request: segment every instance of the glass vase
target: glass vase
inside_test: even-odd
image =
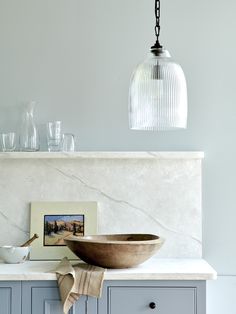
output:
[[[32,101],[25,106],[23,114],[21,127],[20,134],[20,147],[21,151],[30,152],[34,152],[39,150],[39,136],[37,128],[34,119],[34,112],[35,102]]]

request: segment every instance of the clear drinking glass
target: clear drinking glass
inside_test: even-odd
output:
[[[62,137],[62,147],[61,145],[62,151],[67,152],[74,152],[75,150],[75,139],[73,134],[68,133],[64,133]]]
[[[16,146],[16,134],[15,132],[12,132],[8,133],[4,133],[0,135],[1,149],[4,152],[11,152],[15,150]]]
[[[53,121],[47,123],[47,133],[48,151],[51,152],[56,152],[61,150],[61,142],[62,138],[61,125],[62,124],[61,121]]]

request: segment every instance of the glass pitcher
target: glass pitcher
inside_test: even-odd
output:
[[[21,151],[32,152],[38,151],[39,149],[39,136],[34,119],[34,111],[35,103],[36,102],[32,101],[26,105],[25,106],[23,114],[21,127],[20,132],[20,147]]]

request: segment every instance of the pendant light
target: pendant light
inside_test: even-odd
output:
[[[156,24],[155,28],[156,42],[151,48],[149,55],[144,62],[138,65],[132,76],[130,85],[129,96],[129,121],[130,129],[139,130],[172,130],[186,128],[187,124],[187,89],[185,77],[181,66],[173,61],[168,51],[163,48],[159,43],[160,27],[160,0],[155,0],[155,10]]]

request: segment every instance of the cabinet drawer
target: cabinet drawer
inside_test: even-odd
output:
[[[196,288],[192,287],[132,287],[108,287],[108,314],[121,314],[121,304],[122,306],[122,314],[192,314],[196,314]]]

